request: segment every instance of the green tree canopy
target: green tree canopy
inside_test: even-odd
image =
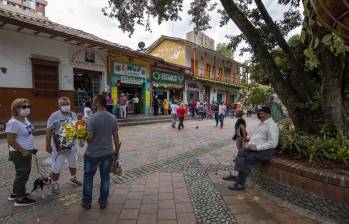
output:
[[[233,59],[234,55],[234,53],[231,47],[226,43],[218,43],[216,49],[217,52],[226,57],[229,58]]]

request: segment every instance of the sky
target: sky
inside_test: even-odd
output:
[[[133,49],[137,49],[138,43],[143,40],[147,48],[162,35],[177,37],[185,39],[185,34],[188,32],[193,30],[194,26],[191,22],[191,17],[187,13],[191,0],[184,0],[183,10],[181,14],[182,21],[172,22],[165,22],[160,25],[158,25],[156,20],[151,20],[151,24],[152,32],[145,31],[145,27],[137,26],[134,33],[130,38],[128,33],[123,33],[118,27],[118,20],[104,16],[101,10],[103,7],[107,6],[108,0],[71,0],[67,1],[57,0],[48,0],[48,5],[46,11],[46,16],[51,20],[55,22],[91,33],[101,38],[108,40],[112,42],[131,47]],[[211,24],[212,28],[203,32],[215,40],[215,44],[228,41],[225,35],[235,35],[241,33],[235,24],[231,22],[222,27],[219,26],[220,16],[217,12],[212,17]],[[277,1],[273,0],[264,0],[265,4],[269,12],[274,19],[280,18],[285,9],[277,5]],[[239,50],[237,50],[234,55],[236,61],[243,62],[249,58],[249,55],[239,56]],[[221,6],[218,0],[218,7],[222,7]],[[299,33],[299,30],[294,31]]]

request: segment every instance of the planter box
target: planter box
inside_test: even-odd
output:
[[[332,172],[324,169],[318,169],[307,166],[304,164],[289,160],[277,157],[274,157],[271,161],[258,167],[251,172],[250,180],[261,187],[264,190],[268,191],[276,196],[288,201],[293,204],[320,215],[335,220],[340,223],[349,223],[349,177],[341,173]]]

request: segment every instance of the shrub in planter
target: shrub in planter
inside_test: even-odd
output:
[[[295,132],[287,133],[281,130],[281,152],[290,156],[297,159],[304,160],[311,162],[323,162],[330,161],[339,164],[343,165],[348,168],[349,166],[349,138],[342,133],[337,133],[336,136],[330,136],[324,129],[321,133],[323,134],[320,136],[310,136],[299,132]]]

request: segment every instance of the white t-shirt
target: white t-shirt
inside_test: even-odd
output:
[[[29,151],[34,149],[34,137],[33,135],[34,127],[26,118],[24,122],[18,120],[14,118],[11,118],[6,125],[6,133],[13,133],[17,134],[16,138],[16,142],[23,148]],[[10,151],[18,151],[16,150],[10,146]]]
[[[221,114],[225,115],[226,113],[226,106],[224,105],[219,105],[219,112],[220,116]]]
[[[177,109],[177,105],[175,104],[171,104],[171,114],[176,114]]]

